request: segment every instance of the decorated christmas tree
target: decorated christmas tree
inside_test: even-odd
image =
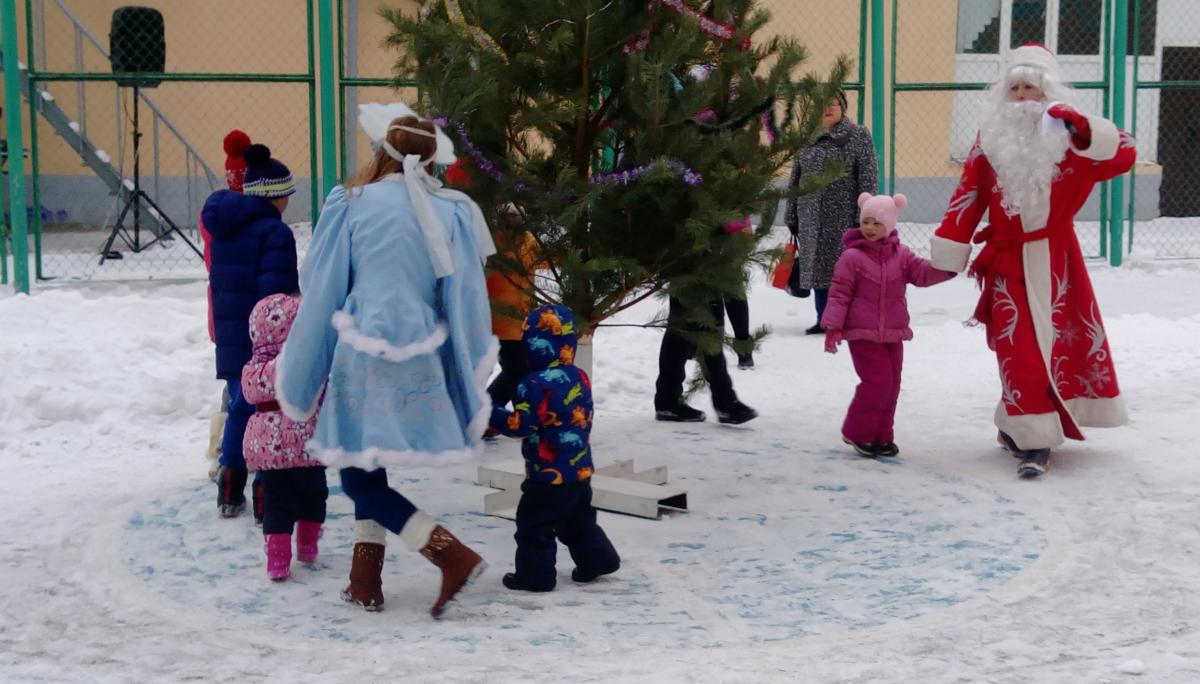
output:
[[[782,37],[759,40],[771,17],[752,0],[426,0],[417,14],[385,9],[383,16],[395,26],[388,42],[398,50],[397,77],[417,79],[423,108],[449,132],[468,167],[469,193],[481,204],[501,245],[535,244],[533,260],[499,259],[495,265],[522,283],[529,263],[541,265],[532,287],[538,301],[566,303],[589,331],[612,315],[660,292],[680,298],[703,345],[720,344],[706,305],[710,299],[742,291],[747,267],[772,256],[758,247],[758,239],[769,230],[778,202],[788,194],[778,180],[797,149],[814,139],[825,104],[833,99],[849,65],[839,60],[822,76],[800,74],[807,55],[798,43]],[[756,234],[732,233],[724,228],[753,214],[764,217]],[[831,168],[823,178],[808,179],[801,192],[814,191],[841,171]]]

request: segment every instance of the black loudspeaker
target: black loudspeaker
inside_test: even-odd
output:
[[[165,72],[165,41],[163,16],[157,9],[131,6],[115,10],[112,17],[110,37],[110,56],[113,72],[124,75],[148,72]],[[148,88],[157,87],[160,82],[131,76],[117,79],[118,86]]]

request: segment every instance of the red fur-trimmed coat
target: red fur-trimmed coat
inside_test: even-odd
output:
[[[1103,322],[1074,229],[1074,218],[1097,183],[1129,171],[1136,159],[1135,141],[1104,118],[1088,116],[1092,138],[1085,150],[1072,144],[1060,163],[1048,197],[1012,217],[1006,213],[993,169],[978,142],[970,151],[958,186],[931,246],[933,265],[941,270],[963,271],[971,254],[971,241],[985,244],[970,270],[981,282],[982,294],[973,317],[986,326],[988,342],[997,357],[1002,393],[995,415],[996,426],[1011,436],[1021,449],[1048,448],[1061,444],[1065,438],[1083,439],[1080,426],[1112,427],[1124,424],[1127,419]],[[986,213],[989,226],[976,230]]]

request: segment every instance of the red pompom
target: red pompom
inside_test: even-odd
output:
[[[465,164],[465,160],[460,158],[447,168],[445,175],[446,183],[451,186],[462,187],[468,187],[471,182],[471,176]]]
[[[229,156],[234,157],[242,157],[245,151],[251,144],[251,139],[245,132],[235,129],[227,134],[223,141],[224,152]]]

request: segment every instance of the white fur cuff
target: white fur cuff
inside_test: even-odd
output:
[[[1010,436],[1021,450],[1027,450],[1057,447],[1065,441],[1060,416],[1057,412],[1034,414],[1008,415],[1002,400],[997,405],[994,417],[994,422],[997,428]]]
[[[972,247],[970,243],[962,243],[935,235],[931,239],[931,263],[937,269],[949,272],[958,273],[965,270],[971,255]]]
[[[1124,426],[1128,421],[1126,406],[1122,397],[1118,396],[1111,398],[1075,398],[1065,402],[1069,410],[1079,425],[1088,427],[1106,428]]]
[[[435,520],[423,512],[417,510],[408,519],[400,533],[400,537],[407,549],[415,552],[419,551],[428,544],[436,524]]]
[[[354,538],[354,543],[370,543],[382,545],[386,545],[386,538],[387,530],[377,522],[370,519],[355,521]]]
[[[1077,148],[1072,144],[1071,149],[1080,156],[1097,161],[1105,161],[1113,158],[1119,149],[1120,139],[1120,132],[1112,122],[1101,117],[1088,115],[1087,119],[1091,130],[1091,144],[1087,149],[1081,150]]]

